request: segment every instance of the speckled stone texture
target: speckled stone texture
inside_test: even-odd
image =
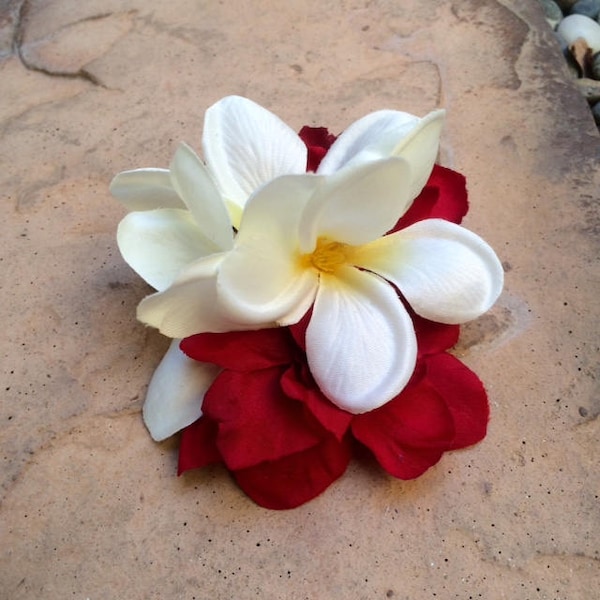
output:
[[[599,432],[598,359],[599,137],[585,102],[569,80],[565,65],[537,2],[513,0],[306,0],[302,2],[182,0],[5,0],[0,3],[0,192],[4,211],[0,254],[2,346],[0,560],[0,598],[8,600],[291,599],[422,599],[593,600],[600,589]],[[448,110],[441,161],[468,176],[472,209],[465,224],[494,245],[506,268],[506,290],[492,312],[464,328],[457,352],[486,382],[493,411],[488,438],[476,447],[449,455],[417,481],[395,481],[369,462],[354,463],[343,478],[313,502],[292,511],[272,512],[253,505],[218,466],[176,478],[176,440],[153,444],[142,423],[140,410],[147,383],[168,342],[135,322],[135,304],[150,291],[119,257],[114,234],[124,210],[108,194],[109,179],[118,171],[143,166],[166,166],[180,139],[199,148],[204,109],[231,92],[248,96],[274,111],[293,126],[326,125],[336,132],[368,111],[386,107],[423,114],[440,105]]]

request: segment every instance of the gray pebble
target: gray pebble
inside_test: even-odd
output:
[[[558,34],[562,36],[566,42],[570,45],[576,42],[579,38],[583,38],[587,44],[592,50],[592,52],[600,52],[600,24],[586,16],[577,14],[571,14],[563,19],[559,24],[557,28]]]
[[[576,86],[580,92],[590,105],[600,102],[600,82],[592,79],[584,78],[580,78],[575,81]]]
[[[556,28],[557,24],[561,21],[563,17],[563,13],[558,5],[554,0],[540,0],[544,13],[545,17],[547,21],[553,29]]]
[[[568,13],[571,8],[577,1],[578,0],[556,0],[556,2],[563,11],[565,15],[568,14]]]
[[[592,59],[591,66],[591,74],[592,78],[596,80],[600,80],[600,52],[594,55]]]
[[[596,102],[592,107],[592,114],[597,125],[600,126],[600,102]]]
[[[588,17],[592,19],[596,19],[600,13],[600,0],[578,0],[572,7],[569,14],[580,14]]]

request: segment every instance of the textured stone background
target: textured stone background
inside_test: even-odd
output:
[[[598,332],[599,244],[598,192],[600,139],[585,102],[570,83],[563,58],[534,0],[306,0],[302,2],[182,0],[0,0],[0,192],[4,213],[0,254],[2,349],[0,419],[0,598],[9,600],[50,599],[410,599],[594,600],[600,585]],[[148,379],[166,347],[165,339],[134,322],[135,305],[149,290],[122,261],[115,245],[115,228],[124,211],[108,194],[108,181],[119,170],[143,166],[166,166],[180,139],[199,147],[204,109],[230,92],[246,95],[274,111],[293,126],[326,125],[336,132],[370,110],[393,107],[422,115],[438,105],[448,109],[441,162],[468,175],[472,208],[466,224],[494,246],[506,266],[506,290],[494,310],[465,328],[457,352],[488,385],[493,412],[488,438],[475,448],[453,453],[415,482],[394,481],[368,463],[357,463],[320,498],[294,511],[274,512],[258,508],[239,491],[220,467],[176,478],[176,441],[153,444],[141,423],[140,409]]]

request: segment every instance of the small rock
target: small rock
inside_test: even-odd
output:
[[[561,9],[565,15],[568,14],[571,8],[577,1],[578,0],[556,0],[556,2]]]
[[[600,100],[600,82],[592,79],[586,78],[582,78],[575,81],[577,87],[587,101],[591,104],[597,104]]]
[[[565,17],[558,26],[557,31],[560,36],[570,45],[574,43],[579,38],[583,38],[594,53],[600,52],[600,24],[586,16],[576,14]]]
[[[557,3],[553,0],[540,0],[545,16],[547,21],[554,30],[558,24],[563,18],[563,14]]]
[[[600,102],[596,102],[592,107],[591,111],[594,118],[595,122],[599,127],[600,125]]]
[[[570,15],[577,14],[586,16],[592,19],[596,19],[600,13],[600,0],[578,0],[572,7],[570,11]]]
[[[596,53],[592,58],[591,65],[591,77],[596,80],[600,80],[600,53]]]

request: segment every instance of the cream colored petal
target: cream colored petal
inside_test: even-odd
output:
[[[306,171],[307,159],[307,149],[296,133],[280,119],[268,110],[249,100],[238,96],[229,96],[219,101],[206,111],[203,136],[203,149],[205,158],[224,198],[243,209],[249,197],[259,188],[271,180],[281,175],[302,173]]]
[[[197,420],[203,414],[201,409],[204,394],[220,370],[214,365],[195,361],[187,357],[179,348],[179,339],[172,341],[169,349],[154,373],[150,382],[143,408],[143,420],[153,439],[157,441],[161,441],[169,437]]]
[[[194,217],[199,228],[205,237],[213,243],[215,252],[231,249],[233,242],[233,233],[231,221],[226,207],[206,167],[190,147],[182,142],[178,147],[170,166],[171,183]]]
[[[214,246],[203,235],[189,211],[178,209],[160,209],[129,213],[120,223],[117,232],[117,240],[120,251],[124,259],[146,282],[159,291],[166,289],[174,280],[183,268],[199,258],[214,252]]]
[[[168,289],[145,298],[138,306],[137,316],[140,321],[156,328],[167,337],[180,338],[203,332],[220,332],[253,328],[232,321],[221,311],[217,301],[216,278],[217,272],[226,253],[211,255],[192,264],[184,270]],[[270,322],[262,326],[271,326]]]
[[[411,201],[420,193],[430,175],[438,153],[440,137],[445,115],[445,110],[435,110],[421,119],[408,114],[395,111],[381,111],[372,114],[358,121],[339,137],[324,158],[318,170],[318,174],[330,174],[340,169],[351,168],[393,156],[405,159],[411,167],[410,196]]]
[[[411,187],[410,191],[411,199],[416,198],[428,180],[438,155],[440,138],[443,127],[445,114],[445,110],[437,110],[427,114],[411,132],[400,140],[391,153],[406,160],[411,168]]]
[[[171,185],[169,171],[168,169],[146,168],[121,172],[114,177],[110,185],[110,191],[114,197],[121,201],[126,208],[132,211],[154,210],[160,208],[185,208],[185,204]]]
[[[352,162],[356,157],[360,156],[362,161],[366,162],[390,157],[398,143],[417,126],[422,119],[409,113],[391,110],[381,110],[367,115],[356,121],[340,134],[319,165],[318,174],[332,174]]]
[[[247,323],[261,323],[267,321],[276,321],[290,314],[297,316],[298,307],[310,306],[315,293],[318,278],[316,272],[302,261],[298,249],[298,224],[303,209],[310,197],[322,182],[321,178],[307,174],[278,178],[263,188],[249,201],[232,251],[228,253],[220,269],[218,279],[218,296],[224,310],[229,313],[232,320]]]
[[[416,339],[411,319],[392,287],[375,275],[350,267],[346,267],[331,275],[322,277],[306,336],[307,356],[310,370],[323,393],[337,406],[354,414],[366,412],[383,405],[394,397],[403,389],[413,373],[416,361]]]
[[[303,213],[299,231],[301,249],[304,253],[313,251],[318,238],[324,237],[334,241],[352,245],[360,245],[377,238],[389,231],[408,207],[411,200],[409,194],[410,170],[408,165],[404,160],[397,158],[388,158],[341,171],[327,178],[310,199]]]
[[[366,412],[381,406],[399,394],[410,378],[414,370],[417,353],[417,345],[412,322],[402,303],[390,285],[375,275],[346,266],[334,275],[322,276],[309,325],[306,334],[306,351],[310,370],[321,390],[335,405],[354,414]]]
[[[503,281],[503,271],[500,261],[490,246],[478,236],[464,228],[444,220],[432,219],[418,222],[407,228],[364,246],[356,253],[357,265],[381,275],[396,285],[414,310],[424,318],[443,323],[462,323],[480,316],[492,306],[502,291]]]

